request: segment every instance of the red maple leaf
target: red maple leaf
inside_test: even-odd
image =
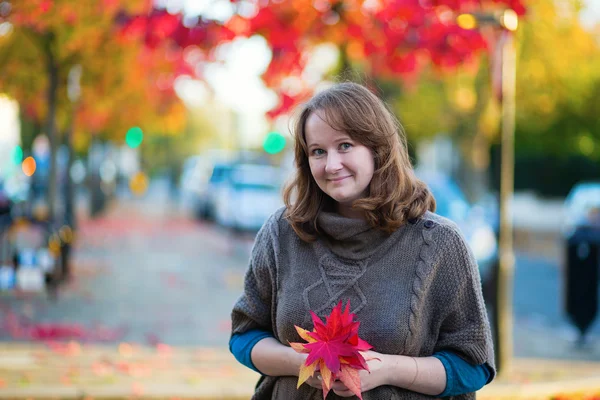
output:
[[[363,369],[369,371],[366,361],[360,352],[368,350],[373,347],[358,337],[358,330],[360,323],[354,320],[355,314],[349,313],[350,305],[349,300],[343,312],[341,300],[326,318],[325,324],[314,312],[310,311],[314,326],[313,331],[307,331],[295,325],[295,327],[300,337],[309,343],[290,343],[291,348],[300,353],[308,353],[308,357],[300,370],[298,382],[298,387],[317,371],[321,374],[323,386],[323,396],[325,399],[335,380],[340,380],[358,397],[362,399],[360,384],[359,370]]]

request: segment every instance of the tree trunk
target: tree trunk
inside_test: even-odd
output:
[[[46,58],[46,66],[48,77],[48,84],[46,96],[48,107],[45,124],[45,128],[50,144],[50,160],[48,180],[47,202],[48,210],[48,217],[51,222],[55,216],[55,205],[57,189],[57,173],[56,156],[58,145],[57,140],[56,125],[57,100],[59,81],[59,69],[53,52],[54,34],[50,33],[46,35],[44,43],[44,50]]]
[[[65,143],[68,154],[68,160],[66,170],[66,177],[64,189],[65,213],[65,223],[74,231],[76,227],[76,218],[74,205],[75,201],[74,185],[70,176],[70,172],[74,162],[74,157],[73,142],[72,138],[73,134],[73,120],[71,120],[65,134]]]
[[[65,183],[63,188],[64,192],[62,198],[64,202],[64,225],[68,226],[73,233],[76,229],[76,217],[74,208],[74,186],[70,174],[74,159],[74,152],[72,143],[73,129],[75,115],[74,111],[66,131],[64,133],[66,146],[68,154],[68,159],[66,169]],[[69,280],[71,276],[70,259],[70,251],[72,247],[71,241],[67,241],[61,248],[62,273],[61,275],[63,280]]]

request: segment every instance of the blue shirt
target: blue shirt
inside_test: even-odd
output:
[[[446,371],[446,388],[438,397],[455,396],[476,391],[480,389],[489,382],[493,372],[486,364],[478,365],[473,365],[464,360],[457,355],[449,351],[441,351],[432,355],[441,361]],[[251,358],[251,352],[254,345],[264,338],[273,337],[271,332],[258,329],[254,329],[240,334],[235,334],[230,338],[229,345],[230,351],[239,362],[259,373],[261,373],[253,364]]]

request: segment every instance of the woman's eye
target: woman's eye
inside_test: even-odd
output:
[[[314,154],[312,155],[319,156],[324,154],[324,150],[320,149],[315,149],[311,152]]]
[[[348,143],[342,143],[340,146],[341,149],[344,150],[349,150],[352,146],[352,144]]]

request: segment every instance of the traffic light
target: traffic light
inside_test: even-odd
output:
[[[286,143],[286,139],[280,133],[276,132],[270,132],[265,138],[263,144],[263,148],[267,153],[271,154],[275,154],[281,152],[285,147]]]
[[[126,138],[125,140],[127,145],[131,148],[137,148],[142,143],[143,139],[143,133],[142,129],[136,126],[131,128],[127,131]]]
[[[14,165],[20,165],[23,159],[23,151],[21,147],[17,145],[15,145],[11,153],[11,158]]]

